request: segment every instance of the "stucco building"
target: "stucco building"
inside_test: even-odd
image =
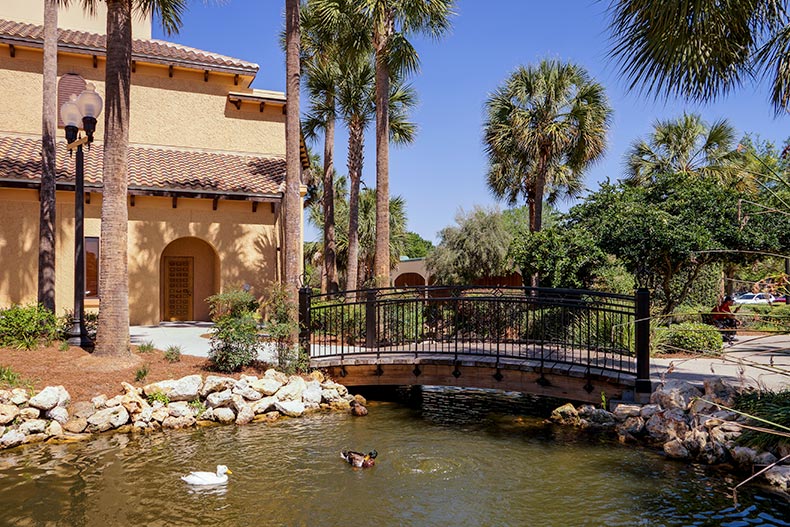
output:
[[[259,69],[254,63],[151,38],[151,19],[134,21],[128,196],[129,228],[130,324],[154,324],[164,320],[208,320],[206,297],[226,288],[245,285],[261,296],[268,285],[282,277],[282,206],[285,170],[285,94],[249,88]],[[4,0],[0,4],[0,307],[37,300],[39,202],[38,191],[41,169],[41,125],[43,18],[42,1]],[[59,19],[58,106],[90,82],[104,98],[105,26],[104,5],[100,3],[96,17],[85,17],[80,10],[61,11]],[[74,158],[67,153],[65,137],[60,128],[57,147],[56,303],[58,315],[72,306],[74,277]],[[97,291],[101,198],[103,120],[100,116],[93,146],[85,154],[86,308],[100,308]]]

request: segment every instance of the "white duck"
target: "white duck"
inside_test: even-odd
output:
[[[181,477],[182,480],[191,485],[218,485],[227,483],[228,479],[227,474],[232,474],[232,472],[226,465],[218,465],[217,468],[216,473],[208,472],[191,472],[187,475]]]

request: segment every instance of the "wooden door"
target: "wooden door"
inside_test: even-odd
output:
[[[165,256],[164,291],[165,295],[164,304],[164,319],[170,321],[182,321],[193,320],[194,275],[193,277],[194,258],[182,256]]]

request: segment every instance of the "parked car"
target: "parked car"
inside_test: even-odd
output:
[[[776,301],[775,297],[769,293],[748,293],[739,296],[734,299],[734,304],[771,304]]]
[[[774,302],[777,303],[787,303],[787,295],[783,295],[775,298]]]

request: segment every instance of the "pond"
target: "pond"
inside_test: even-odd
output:
[[[521,415],[533,402],[521,396],[439,389],[425,391],[420,407],[388,402],[370,403],[370,415],[362,419],[336,413],[237,427],[232,426],[142,435],[106,435],[88,443],[65,445],[37,445],[0,453],[0,526],[180,526],[197,525],[230,526],[384,526],[679,525],[790,525],[790,502],[760,486],[749,486],[739,492],[740,504],[733,507],[730,489],[738,480],[708,468],[667,460],[655,452],[545,424],[541,418]],[[228,465],[234,473],[224,487],[192,488],[179,479],[190,470],[212,470],[219,463]],[[340,459],[340,449],[378,450],[377,464],[371,469],[355,470]]]

